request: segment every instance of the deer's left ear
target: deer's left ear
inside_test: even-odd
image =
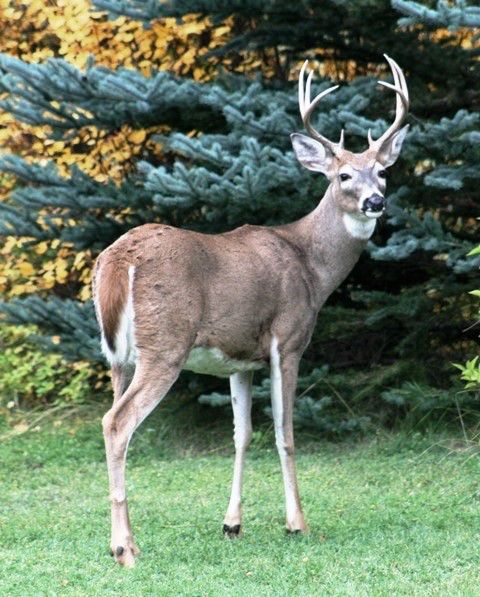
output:
[[[321,172],[328,177],[332,167],[334,157],[329,148],[318,141],[307,136],[298,133],[294,133],[290,135],[295,154],[300,163],[305,167],[310,170]]]
[[[385,168],[393,165],[399,156],[402,146],[404,140],[410,126],[407,124],[383,143],[377,154],[377,159]]]

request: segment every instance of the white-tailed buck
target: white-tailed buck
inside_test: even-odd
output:
[[[103,350],[112,367],[114,403],[103,419],[112,512],[111,550],[120,564],[131,566],[138,551],[133,538],[127,508],[125,473],[127,447],[134,431],[166,395],[182,369],[230,378],[234,423],[235,457],[231,495],[223,526],[225,535],[238,536],[241,524],[241,492],[245,453],[251,437],[251,388],[253,371],[270,366],[274,425],[284,484],[286,503],[286,528],[292,532],[306,531],[296,480],[292,415],[299,361],[309,342],[320,308],[353,268],[385,208],[386,169],[396,161],[409,125],[400,128],[408,113],[409,97],[404,75],[396,63],[386,56],[393,72],[394,84],[379,82],[396,93],[396,120],[377,141],[368,134],[369,148],[358,155],[344,149],[343,130],[339,143],[332,142],[315,130],[309,121],[320,100],[337,87],[328,88],[310,101],[311,71],[304,83],[306,62],[299,76],[299,102],[302,119],[309,136],[294,133],[291,137],[296,157],[305,168],[323,173],[331,183],[316,209],[298,221],[277,227],[247,225],[223,234],[207,235],[160,224],[148,224],[130,230],[99,255],[94,276],[94,301],[101,330]]]

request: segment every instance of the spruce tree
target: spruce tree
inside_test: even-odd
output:
[[[97,253],[130,227],[155,220],[210,233],[221,232],[248,222],[268,225],[292,221],[314,208],[327,183],[300,168],[293,157],[288,134],[301,129],[296,96],[296,78],[300,64],[307,57],[321,67],[325,77],[316,76],[314,92],[332,84],[330,77],[342,81],[339,91],[326,97],[315,126],[332,139],[345,127],[347,147],[357,152],[365,146],[368,128],[377,137],[390,122],[394,103],[391,93],[381,91],[375,81],[389,75],[381,52],[388,52],[405,70],[412,100],[411,128],[402,157],[390,174],[388,216],[347,282],[333,295],[321,313],[314,338],[303,362],[304,418],[315,412],[315,400],[336,399],[323,369],[316,387],[311,372],[327,364],[335,380],[344,379],[346,399],[357,397],[376,409],[383,392],[409,378],[433,385],[448,385],[451,360],[462,360],[466,340],[475,336],[474,331],[461,335],[474,313],[465,306],[463,295],[471,286],[479,261],[465,256],[474,243],[478,211],[480,68],[472,42],[473,31],[456,28],[479,26],[478,9],[463,2],[451,7],[440,1],[436,9],[413,2],[343,2],[305,3],[244,1],[227,3],[216,0],[181,0],[164,3],[142,0],[94,0],[95,7],[142,21],[147,28],[152,20],[194,14],[212,20],[207,38],[226,22],[232,31],[227,43],[211,52],[220,67],[213,83],[201,83],[157,71],[148,77],[135,70],[112,70],[90,63],[84,72],[59,58],[31,65],[7,55],[0,56],[1,107],[31,125],[50,124],[52,139],[61,139],[90,124],[111,132],[126,124],[139,129],[156,126],[161,132],[154,139],[162,148],[162,157],[145,154],[121,185],[100,183],[74,167],[67,178],[52,165],[41,166],[8,154],[0,159],[1,170],[18,178],[9,201],[0,205],[0,234],[30,236],[33,243],[55,238]],[[61,296],[34,296],[5,301],[0,308],[13,323],[35,322],[46,333],[41,344],[72,358],[100,359],[92,306]],[[258,76],[242,72],[242,61],[258,63]],[[62,337],[61,345],[50,344],[51,335]],[[319,401],[318,412],[328,405]]]

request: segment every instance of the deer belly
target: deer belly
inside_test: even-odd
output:
[[[234,359],[222,352],[219,348],[213,347],[196,347],[191,350],[185,363],[183,369],[198,373],[211,375],[219,377],[229,377],[231,374],[239,372],[260,369],[266,365],[259,361],[246,361]]]

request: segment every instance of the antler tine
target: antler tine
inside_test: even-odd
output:
[[[391,66],[393,65],[397,74],[399,78],[399,85],[403,92],[408,102],[409,100],[409,94],[407,85],[406,80],[404,74],[402,70],[396,62],[391,58],[388,55],[384,54],[385,57]]]
[[[405,78],[403,72],[397,63],[391,58],[385,54],[384,55],[392,69],[393,75],[394,77],[395,87],[400,88],[404,97],[406,101],[406,106],[407,112],[409,105],[409,96],[408,89]],[[405,103],[402,99],[401,95],[397,94],[396,99],[396,112],[403,107],[405,107]],[[403,106],[400,105],[402,102]]]
[[[401,84],[398,71],[399,70],[398,66],[388,55],[384,54],[384,56],[388,62],[391,68],[393,76],[394,82],[394,87],[399,88],[403,90]],[[401,99],[399,94],[396,94],[396,118],[398,113],[401,108]]]
[[[302,66],[299,76],[298,93],[298,98],[300,113],[303,114],[305,107],[304,79],[304,75],[306,68],[308,64],[308,60],[306,60]]]
[[[316,139],[326,146],[335,154],[339,149],[343,149],[343,130],[339,144],[335,143],[326,138],[313,128],[310,122],[310,117],[314,110],[325,96],[332,92],[340,86],[336,85],[321,92],[311,102],[310,98],[311,84],[314,72],[310,71],[305,85],[304,77],[308,62],[306,59],[301,69],[299,77],[299,88],[298,92],[300,112],[305,128],[311,137]]]
[[[383,54],[391,68],[394,80],[394,84],[383,81],[377,81],[381,85],[396,92],[396,113],[394,122],[387,130],[387,131],[376,140],[373,139],[369,130],[368,133],[369,146],[380,146],[396,132],[397,132],[407,116],[409,107],[409,98],[408,89],[404,75],[401,69],[395,61],[387,55]]]

